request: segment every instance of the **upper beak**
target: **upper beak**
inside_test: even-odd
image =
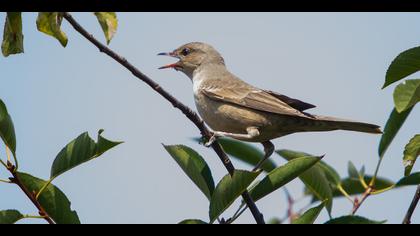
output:
[[[178,63],[178,62],[176,63],[170,64],[157,68],[160,69],[172,68],[176,69],[181,67]],[[161,55],[165,56],[169,56],[177,58],[179,58],[175,53],[171,52],[162,52],[164,53],[159,53],[156,55],[163,56]]]
[[[163,56],[169,56],[178,58],[178,57],[175,53],[171,52],[161,52],[163,53],[159,53],[156,55]]]

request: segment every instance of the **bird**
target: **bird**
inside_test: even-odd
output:
[[[204,144],[209,147],[218,137],[227,137],[246,142],[262,143],[265,155],[253,169],[258,170],[267,159],[273,154],[275,147],[271,140],[295,133],[342,130],[378,134],[382,133],[380,126],[373,124],[326,116],[307,113],[308,109],[315,108],[315,105],[269,90],[260,89],[242,80],[229,71],[221,54],[211,45],[201,42],[192,42],[183,45],[172,51],[157,54],[178,58],[177,62],[160,67],[159,69],[171,68],[182,72],[192,81],[195,105],[199,114],[204,121],[212,130],[212,137]]]

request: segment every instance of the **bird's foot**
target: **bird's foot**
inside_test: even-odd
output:
[[[211,132],[212,134],[210,138],[207,142],[204,143],[204,146],[209,147],[216,141],[219,136],[220,138],[220,135],[216,132]]]

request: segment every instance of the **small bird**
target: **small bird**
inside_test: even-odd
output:
[[[260,168],[264,161],[270,157],[274,151],[273,139],[298,132],[309,132],[322,131],[345,130],[378,134],[382,133],[379,126],[372,124],[341,119],[333,117],[322,116],[306,113],[307,109],[314,108],[314,105],[271,91],[257,88],[241,80],[229,71],[221,54],[210,45],[202,42],[193,42],[181,46],[170,53],[161,53],[157,55],[165,55],[178,58],[178,62],[160,67],[159,69],[172,68],[185,74],[192,80],[195,103],[199,114],[205,122],[213,131],[213,135],[206,145],[211,145],[217,137],[228,137],[243,141],[263,143],[265,154],[254,170]]]

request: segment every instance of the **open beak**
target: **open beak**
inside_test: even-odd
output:
[[[174,68],[175,70],[179,70],[178,69],[183,67],[179,65],[179,62],[175,62],[177,63],[174,63],[162,66],[157,69],[161,69]],[[177,55],[172,52],[162,52],[164,53],[159,53],[156,55],[163,56],[172,56],[170,57],[180,58]]]

